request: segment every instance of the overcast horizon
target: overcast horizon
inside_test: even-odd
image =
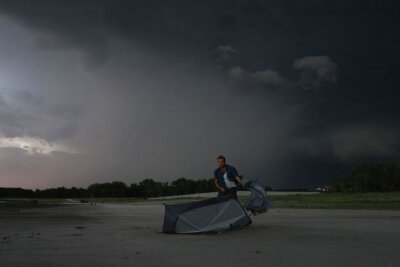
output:
[[[157,181],[171,181],[178,178],[199,179],[212,178],[217,156],[221,154],[245,176],[258,179],[261,183],[274,187],[314,187],[328,183],[341,174],[348,173],[354,165],[363,162],[386,163],[400,157],[400,96],[398,4],[394,1],[265,1],[247,0],[195,1],[130,1],[0,0],[0,187],[45,188],[63,186],[85,187],[96,182],[122,181],[128,184],[151,178]]]

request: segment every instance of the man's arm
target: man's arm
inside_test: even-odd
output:
[[[240,184],[241,182],[241,177],[239,176],[235,176],[236,181]]]
[[[219,191],[223,192],[226,190],[224,188],[220,186],[217,179],[214,179],[215,186],[216,186]]]
[[[232,171],[232,173],[235,178],[235,180],[239,183],[241,183],[241,177],[238,172],[237,169],[232,166],[231,165]]]

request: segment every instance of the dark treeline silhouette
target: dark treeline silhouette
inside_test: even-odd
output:
[[[34,191],[29,189],[15,188],[4,188],[0,187],[0,198],[8,197],[27,198],[31,198],[35,196],[35,192]]]
[[[100,197],[134,197],[143,198],[164,196],[188,194],[198,193],[211,192],[216,190],[213,183],[213,179],[208,179],[192,180],[184,178],[180,178],[170,183],[168,182],[157,182],[152,179],[146,179],[138,183],[134,183],[129,186],[124,183],[119,181],[104,183],[96,183],[91,185],[87,188],[75,188],[77,187],[67,188],[63,187],[40,190],[38,189],[34,190],[17,188],[0,188],[0,198],[10,197],[23,198],[77,198]]]
[[[347,176],[341,176],[336,179],[331,185],[334,191],[341,192],[379,192],[396,191],[400,191],[400,160],[384,164],[366,163],[358,165],[353,169],[351,174]]]
[[[124,183],[119,181],[104,183],[96,183],[91,185],[87,188],[68,188],[62,187],[39,190],[39,189],[34,190],[18,188],[0,188],[0,198],[77,198],[100,197],[131,197],[144,198],[164,196],[188,194],[209,192],[216,191],[214,184],[213,179],[192,180],[184,178],[180,178],[170,182],[157,182],[152,179],[145,179],[138,183],[134,183],[128,186]],[[385,164],[367,163],[356,165],[350,175],[346,176],[341,176],[334,180],[331,185],[332,191],[341,192],[373,192],[400,191],[400,160]],[[308,189],[300,188],[294,188],[290,189],[278,189],[275,191],[308,191]],[[272,187],[266,187],[267,191],[272,191]]]

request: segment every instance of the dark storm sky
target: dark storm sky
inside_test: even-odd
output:
[[[118,180],[130,183],[147,178],[166,181],[181,177],[193,178],[211,178],[217,154],[222,154],[245,176],[257,178],[264,183],[275,187],[298,186],[315,186],[327,183],[359,162],[370,161],[383,162],[400,158],[399,104],[400,100],[399,5],[392,1],[235,1],[231,0],[175,1],[142,1],[0,0],[0,186],[19,186],[28,188],[62,186],[86,186],[91,183]]]

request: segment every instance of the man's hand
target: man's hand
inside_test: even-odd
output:
[[[225,189],[219,185],[217,179],[214,179],[214,182],[217,189],[221,192],[225,192]]]

